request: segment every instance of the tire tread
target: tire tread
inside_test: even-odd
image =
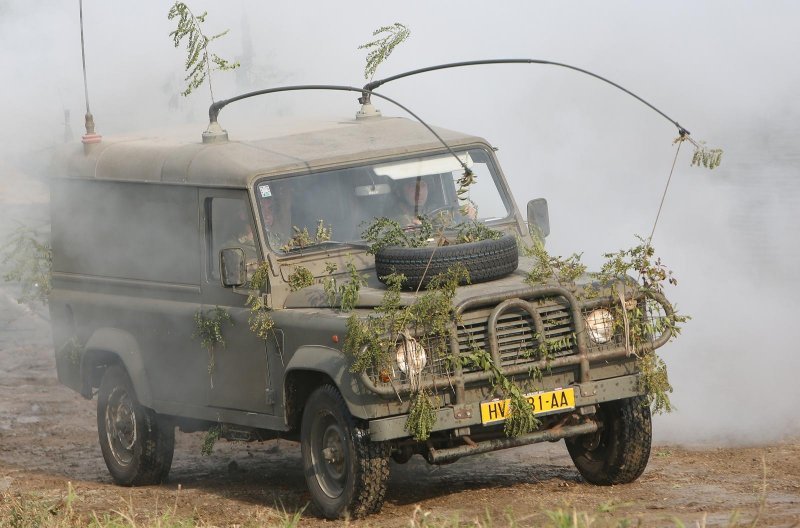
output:
[[[158,484],[166,481],[170,470],[174,452],[174,427],[150,409],[140,406],[129,378],[122,366],[112,365],[106,371],[101,382],[98,400],[97,417],[99,441],[104,459],[114,482],[122,486],[142,486]],[[128,391],[133,399],[137,415],[137,424],[141,423],[139,434],[143,437],[140,450],[128,467],[119,467],[109,450],[106,440],[104,409],[112,389],[121,385]]]
[[[643,396],[600,404],[603,411],[604,428],[601,432],[601,451],[587,451],[580,443],[583,437],[567,440],[566,444],[572,459],[580,473],[587,482],[598,485],[613,485],[633,482],[643,473],[649,460],[652,438],[652,426],[650,409]]]
[[[438,247],[409,248],[401,247],[385,247],[375,255],[376,274],[380,280],[393,272],[402,273],[407,279],[406,286],[413,289],[422,282],[423,287],[437,274],[445,272],[456,263],[462,265],[467,269],[471,283],[486,282],[509,274],[518,268],[519,255],[516,239],[510,235],[504,235],[501,239],[488,240]]]
[[[350,432],[352,444],[356,458],[352,495],[348,503],[337,512],[326,512],[320,508],[324,516],[331,518],[361,518],[380,511],[385,500],[389,475],[389,447],[384,443],[370,441],[367,428],[352,417],[340,392],[333,385],[324,385],[313,391],[306,404],[306,409],[313,408],[318,400],[334,406]],[[313,498],[316,484],[310,481],[309,486]],[[305,437],[301,430],[301,438]],[[307,474],[308,479],[312,478]]]

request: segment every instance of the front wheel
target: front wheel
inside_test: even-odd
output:
[[[566,439],[566,446],[577,469],[587,482],[598,485],[611,485],[629,483],[637,479],[643,472],[649,459],[652,437],[651,413],[645,397],[637,397],[629,399],[600,403],[597,415],[602,427],[594,433]]]
[[[165,481],[170,469],[174,451],[174,426],[166,422],[152,411],[140,405],[137,399],[131,382],[125,370],[119,366],[110,366],[104,373],[99,390],[97,414],[99,441],[104,460],[115,483],[126,486],[135,486],[157,484]]]
[[[357,518],[379,512],[383,504],[389,475],[388,450],[384,444],[369,441],[367,430],[358,426],[350,414],[342,397],[337,389],[330,385],[324,385],[313,392],[306,403],[301,426],[301,447],[304,473],[313,502],[325,518],[334,519],[346,517]]]

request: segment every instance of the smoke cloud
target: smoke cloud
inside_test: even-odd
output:
[[[648,100],[692,132],[693,137],[725,150],[722,165],[713,171],[689,167],[691,147],[683,145],[652,243],[680,282],[667,292],[680,311],[693,317],[678,340],[661,350],[670,368],[676,413],[655,419],[657,441],[758,443],[800,436],[800,386],[795,379],[800,362],[793,337],[793,304],[800,291],[797,272],[800,193],[800,74],[791,55],[800,45],[795,25],[800,8],[792,2],[672,2],[661,4],[622,2],[553,4],[515,1],[497,5],[474,1],[440,4],[412,0],[399,8],[346,1],[280,4],[245,1],[222,4],[205,0],[189,3],[196,12],[208,11],[208,33],[231,29],[214,52],[242,62],[242,71],[213,76],[216,98],[274,85],[312,83],[363,85],[364,50],[357,50],[377,27],[399,21],[410,27],[413,34],[378,71],[378,77],[443,62],[496,57],[539,58],[568,63],[604,75]],[[581,253],[590,267],[598,267],[602,253],[636,245],[634,234],[649,235],[675,154],[675,127],[642,104],[596,79],[549,66],[491,66],[438,72],[386,85],[379,91],[402,102],[431,123],[480,135],[492,141],[520,206],[540,195],[549,199],[552,231],[547,245],[553,254]],[[55,4],[41,1],[0,2],[0,66],[3,72],[4,127],[0,127],[0,183],[6,191],[31,192],[28,177],[46,178],[50,152],[71,135],[75,142],[83,132],[84,103],[77,2]],[[89,97],[99,133],[108,136],[189,124],[200,139],[210,98],[204,86],[186,99],[178,95],[183,88],[183,51],[172,48],[166,3],[84,1]],[[267,129],[274,115],[353,115],[358,108],[354,94],[282,94],[228,108],[219,119],[235,139],[235,122],[246,119]],[[377,103],[385,115],[403,115],[386,101]]]

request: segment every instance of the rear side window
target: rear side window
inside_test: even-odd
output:
[[[55,179],[51,185],[53,253],[53,271],[115,278],[186,284],[200,284],[200,250],[198,192],[196,188],[156,184]]]

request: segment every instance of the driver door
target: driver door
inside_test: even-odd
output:
[[[259,245],[255,222],[247,193],[242,190],[213,189],[201,191],[203,218],[205,233],[203,248],[204,274],[201,284],[202,310],[208,317],[217,306],[230,315],[230,322],[222,321],[222,333],[224,344],[217,344],[209,357],[208,382],[208,406],[213,407],[274,415],[274,405],[269,365],[270,349],[276,348],[254,334],[249,328],[249,311],[246,305],[248,292],[246,288],[227,288],[222,285],[219,272],[220,250],[227,247],[242,247],[247,260],[261,261],[263,257]]]

